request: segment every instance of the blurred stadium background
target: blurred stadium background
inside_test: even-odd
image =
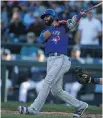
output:
[[[40,44],[39,40],[38,40],[40,32],[45,28],[45,24],[43,22],[40,18],[40,15],[48,8],[54,9],[57,13],[59,19],[70,19],[74,15],[78,13],[82,9],[86,9],[91,6],[99,3],[101,1],[94,1],[96,0],[89,1],[83,0],[85,1],[78,1],[74,0],[68,1],[59,1],[55,2],[47,1],[29,1],[11,0],[6,1],[1,1],[1,60],[1,100],[6,102],[7,101],[17,101],[25,103],[28,102],[32,102],[36,97],[40,89],[41,89],[42,81],[45,77],[46,73],[46,57],[44,54],[44,48],[45,44]],[[68,49],[68,55],[72,60],[72,64],[71,68],[69,72],[65,74],[63,88],[77,98],[87,102],[88,104],[93,105],[100,106],[102,103],[102,85],[81,85],[76,82],[76,77],[74,72],[75,66],[80,66],[86,70],[92,77],[98,78],[102,77],[102,6],[89,13],[86,17],[82,18],[77,28],[68,33],[69,38]],[[46,102],[47,103],[66,104],[60,101],[53,97],[50,92]],[[94,23],[93,18],[96,22]]]

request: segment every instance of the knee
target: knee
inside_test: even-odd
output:
[[[47,86],[49,86],[51,89],[52,85],[52,81],[51,81],[48,79],[49,80],[45,79],[42,86],[44,88]]]
[[[57,96],[61,94],[63,90],[61,89],[52,89],[51,91],[53,96]]]

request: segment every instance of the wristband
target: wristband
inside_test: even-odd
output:
[[[79,21],[81,17],[81,15],[80,14],[76,15],[77,22],[78,21]]]

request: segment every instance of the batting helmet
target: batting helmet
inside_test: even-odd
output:
[[[52,16],[53,20],[56,16],[56,12],[55,11],[51,9],[47,9],[41,16],[41,19],[44,19],[45,16],[48,15]]]

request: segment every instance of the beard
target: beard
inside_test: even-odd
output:
[[[45,20],[45,24],[48,26],[52,26],[51,25],[53,21],[53,18],[48,19],[50,20]]]

